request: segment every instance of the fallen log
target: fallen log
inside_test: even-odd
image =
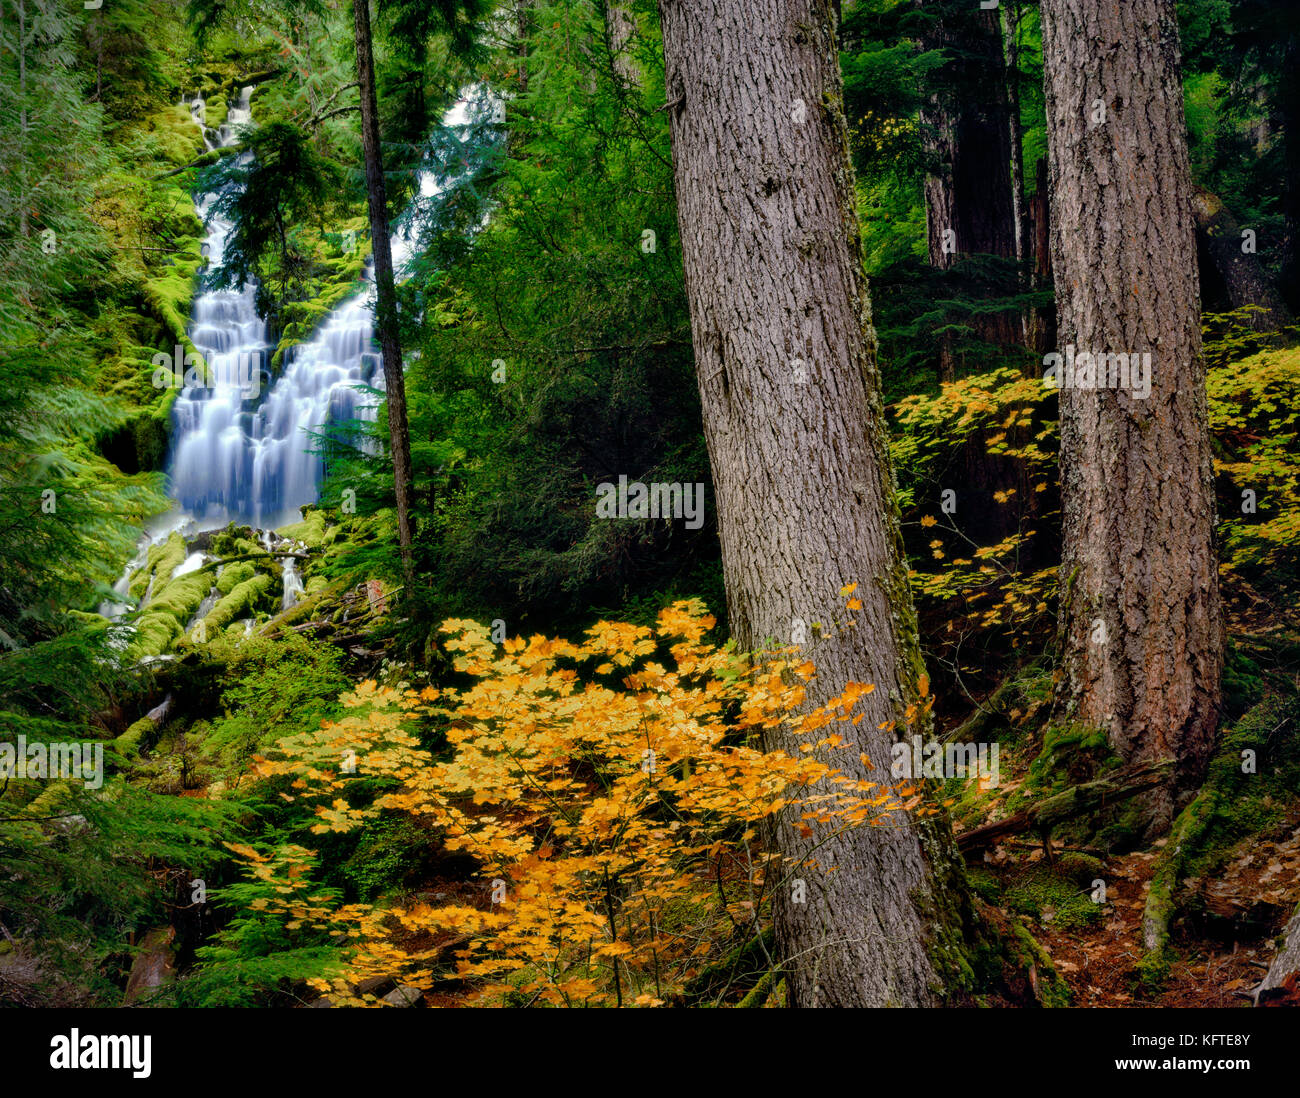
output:
[[[1034,831],[1045,837],[1060,823],[1116,804],[1163,784],[1167,779],[1169,762],[1158,765],[1112,775],[1073,787],[1062,793],[1045,798],[1008,817],[966,831],[957,836],[958,849],[965,854],[989,847],[1002,838],[1028,831]]]

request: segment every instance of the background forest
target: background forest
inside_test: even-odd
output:
[[[757,422],[738,413],[725,431],[710,387],[734,347],[709,326],[742,314],[766,275],[760,246],[734,272],[735,314],[712,299],[730,277],[703,279],[705,239],[723,241],[727,172],[694,170],[730,146],[737,99],[711,139],[690,145],[710,67],[746,55],[735,40],[714,39],[646,0],[0,0],[0,743],[100,745],[104,783],[11,774],[0,780],[0,1004],[201,1005],[1300,1005],[1300,12],[1281,0],[1183,0],[1176,7],[1185,186],[1168,222],[1187,230],[1165,258],[1200,286],[1193,362],[1201,364],[1212,586],[1222,622],[1203,655],[1189,642],[1162,640],[1196,675],[1214,717],[1183,743],[1140,749],[1074,701],[1077,428],[1043,363],[1085,324],[1064,209],[1063,142],[1056,143],[1069,14],[1091,2],[850,0],[813,10],[809,41],[829,41],[825,88],[775,112],[782,127],[827,118],[850,220],[794,249],[831,271],[842,245],[866,273],[864,432],[882,478],[880,567],[833,576],[834,605],[769,615],[766,592],[785,581],[774,563],[750,589],[729,559],[742,553],[749,519],[782,541],[766,495],[824,513],[845,541],[871,542],[843,522],[828,469],[847,453],[831,426],[778,462],[728,460],[723,444]],[[311,459],[310,503],[230,475],[222,496],[187,485],[292,382],[305,402],[330,362],[318,356],[320,332],[359,332],[357,384],[332,382],[328,419],[284,436]],[[914,970],[861,984],[831,962],[808,977],[798,954],[817,923],[832,936],[870,910],[886,925],[917,879],[906,851],[875,862],[818,856],[824,835],[913,844],[932,892],[916,920]],[[261,393],[239,404],[207,450],[181,453],[195,391],[218,383],[197,301],[240,295],[266,327]],[[602,484],[700,485],[702,518],[609,518],[598,505]],[[778,207],[807,160],[790,142],[735,173]],[[994,780],[921,767],[922,743],[996,746]],[[895,640],[887,663],[899,682],[861,675],[826,636],[848,636],[847,651]],[[1092,264],[1137,313],[1147,304],[1143,268]],[[1156,475],[1172,492],[1196,481],[1195,439]],[[1115,505],[1098,521],[1131,561],[1123,531],[1146,504]],[[1141,83],[1096,91],[1103,116],[1144,94]],[[198,371],[184,386],[159,384],[159,355]]]

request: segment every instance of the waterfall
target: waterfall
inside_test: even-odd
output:
[[[349,419],[375,420],[378,404],[357,386],[383,387],[383,364],[374,336],[374,289],[371,266],[366,265],[364,290],[334,309],[311,340],[288,350],[282,360],[282,374],[265,393],[260,384],[272,350],[266,325],[253,308],[256,289],[203,291],[194,302],[190,337],[210,368],[213,385],[185,387],[174,404],[171,493],[182,509],[208,528],[234,521],[270,529],[299,520],[298,508],[317,499],[323,472],[322,456],[312,451],[311,433]],[[197,204],[207,227],[206,251],[211,265],[219,264],[232,224],[210,213],[217,194],[201,195]],[[203,128],[208,147],[227,147],[237,141],[236,127],[251,121],[250,88],[245,87],[237,105],[231,105],[227,123],[215,131]],[[408,218],[401,220],[392,237],[394,268],[399,282],[409,270],[414,242]],[[462,126],[470,120],[471,100],[485,94],[474,88],[443,116],[446,127]],[[432,172],[419,174],[419,198],[426,200],[438,191]],[[205,107],[199,99],[189,105],[195,123],[204,128]]]
[[[284,557],[283,562],[283,583],[282,610],[286,610],[293,606],[304,591],[304,586],[297,569],[297,560],[292,557]]]
[[[241,290],[224,289],[201,292],[194,301],[189,336],[209,367],[210,385],[186,385],[178,395],[172,409],[173,437],[171,492],[183,509],[206,524],[221,525],[232,519],[262,524],[265,500],[274,495],[261,480],[271,472],[258,457],[278,440],[269,437],[255,403],[261,378],[260,368],[272,351],[266,326],[255,310],[256,285],[250,283]],[[238,101],[229,105],[227,121],[216,131],[205,126],[206,106],[198,96],[190,105],[191,117],[201,128],[208,148],[227,147],[238,141],[237,127],[250,123],[252,87],[243,87]],[[196,204],[207,229],[204,251],[210,265],[220,265],[232,223],[211,213],[218,196],[215,192],[200,196]]]

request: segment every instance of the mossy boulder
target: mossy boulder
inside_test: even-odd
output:
[[[277,532],[283,537],[292,539],[314,549],[321,548],[325,542],[326,530],[326,515],[322,510],[309,509],[301,522],[280,528]]]
[[[204,619],[207,632],[210,637],[238,618],[254,616],[257,609],[272,609],[274,600],[270,597],[272,590],[272,579],[270,575],[259,572],[249,578],[235,584],[230,591],[219,600]]]
[[[166,540],[151,547],[147,554],[145,564],[132,575],[129,585],[129,594],[134,599],[141,599],[150,585],[150,579],[154,580],[153,586],[156,594],[169,581],[172,573],[184,560],[187,554],[184,540],[179,533],[172,532]]]
[[[237,561],[225,566],[222,570],[216,582],[217,588],[221,595],[228,595],[240,584],[254,577],[257,573],[257,567],[250,561]]]

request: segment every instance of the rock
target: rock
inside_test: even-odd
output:
[[[373,976],[365,979],[354,985],[354,991],[359,995],[371,994],[376,995],[394,990],[397,982],[390,976]]]
[[[175,928],[169,926],[152,928],[144,937],[140,949],[132,965],[125,992],[124,1004],[130,1004],[149,992],[171,983],[175,974],[175,959],[174,952]]]
[[[321,997],[306,1005],[308,1009],[321,1008],[331,1008],[335,1005],[329,998]]]
[[[382,1001],[392,1006],[401,1007],[416,1007],[423,1004],[423,993],[421,989],[406,985],[401,985],[383,997]]]

